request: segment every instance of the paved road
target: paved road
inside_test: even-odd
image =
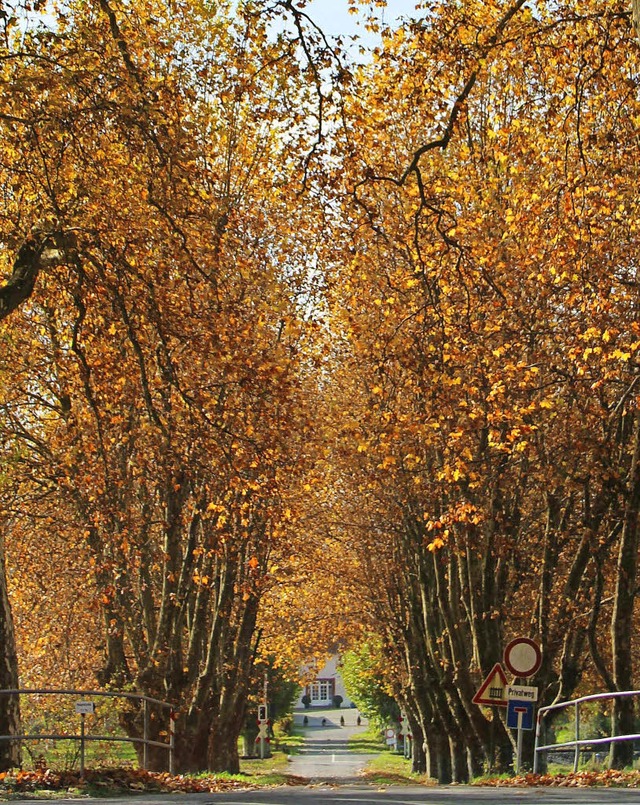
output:
[[[236,794],[212,796],[208,801],[212,805],[300,805],[490,805],[622,805],[640,802],[640,792],[636,791],[548,789],[491,789],[462,786],[435,788],[404,788],[394,787],[380,792],[366,787],[331,788],[321,786],[316,788],[290,789],[241,795]]]
[[[342,784],[359,782],[362,770],[374,755],[357,754],[349,750],[348,743],[349,737],[365,730],[366,724],[363,719],[361,727],[357,725],[358,712],[352,709],[342,710],[331,709],[296,712],[294,716],[297,729],[301,729],[305,737],[305,742],[300,754],[291,756],[288,771],[293,776],[306,778],[313,783],[321,781],[336,781]],[[306,717],[308,723],[304,726],[303,721]],[[341,719],[345,722],[342,726]]]
[[[621,805],[637,805],[640,801],[640,791],[624,789],[533,789],[481,788],[466,786],[434,787],[392,787],[382,790],[364,786],[316,786],[292,787],[214,794],[141,795],[129,798],[107,799],[96,800],[97,805],[258,805]],[[82,800],[55,800],[55,805],[80,805]],[[19,805],[43,805],[41,800],[21,800]]]

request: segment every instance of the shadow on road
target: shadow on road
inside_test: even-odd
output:
[[[297,755],[290,757],[289,774],[294,778],[304,778],[313,784],[323,783],[333,785],[364,784],[362,773],[369,760],[376,754],[363,754],[361,749],[369,747],[360,742],[353,744],[349,741],[350,737],[365,731],[366,725],[356,710],[332,710],[295,711],[294,718],[296,729],[304,734],[304,744]]]

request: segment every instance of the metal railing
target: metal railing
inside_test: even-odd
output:
[[[89,697],[116,698],[136,700],[143,703],[143,738],[123,736],[115,736],[86,734],[84,730],[84,716],[81,716],[81,734],[53,733],[49,734],[37,733],[6,735],[0,735],[0,741],[29,741],[42,740],[79,741],[81,749],[80,754],[80,774],[84,775],[84,741],[119,742],[143,745],[143,768],[147,770],[149,759],[149,747],[159,747],[169,752],[169,773],[174,774],[175,738],[175,729],[172,704],[139,693],[68,689],[0,689],[0,695],[63,695]],[[149,739],[149,704],[168,710],[168,742],[157,741]]]
[[[580,737],[580,705],[589,702],[611,699],[640,696],[640,690],[613,692],[585,696],[571,701],[563,702],[540,708],[537,715],[534,752],[534,773],[538,773],[539,765],[539,754],[545,751],[573,748],[574,754],[573,771],[578,772],[580,753],[582,748],[600,746],[618,742],[640,740],[640,734],[614,735],[613,722],[612,720],[612,735],[604,738],[586,739]],[[543,737],[543,720],[546,714],[554,710],[570,708],[575,708],[574,717],[575,725],[574,740],[555,744],[539,745]]]

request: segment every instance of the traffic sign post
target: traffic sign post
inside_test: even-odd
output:
[[[507,726],[517,729],[516,774],[520,773],[522,758],[523,731],[533,729],[535,702],[538,697],[538,689],[532,686],[520,685],[512,685],[507,688],[508,707],[507,712]],[[517,678],[526,678],[532,676],[539,670],[542,660],[541,650],[538,644],[530,638],[520,637],[510,641],[504,651],[504,662],[508,669]]]
[[[410,732],[410,725],[405,711],[402,711],[400,719],[401,725],[401,733],[403,740],[403,754],[406,759],[410,759],[412,756],[412,736]]]
[[[266,670],[264,675],[263,696],[263,704],[258,704],[258,721],[259,731],[257,740],[260,742],[260,758],[263,759],[271,754],[266,750],[269,743],[269,731],[270,722],[268,716],[268,675]]]
[[[505,671],[500,663],[496,662],[472,700],[476,704],[495,707],[502,706],[507,708],[507,727],[517,729],[516,773],[520,772],[522,757],[523,731],[533,729],[535,703],[538,698],[538,687],[524,685],[508,685]],[[530,638],[520,637],[510,641],[505,649],[503,658],[505,666],[516,678],[525,679],[535,674],[541,666],[542,656],[539,645]],[[494,721],[497,714],[494,710]]]
[[[522,752],[523,734],[524,730],[532,730],[534,725],[534,718],[535,700],[537,700],[537,688],[529,689],[535,691],[535,696],[531,692],[531,698],[523,699],[512,698],[512,692],[523,692],[515,686],[508,686],[507,728],[517,729],[516,761],[515,770],[516,774],[519,774],[522,766]]]
[[[87,714],[93,714],[95,711],[95,703],[91,701],[75,701],[75,710],[76,714],[80,715],[81,722],[80,725],[80,777],[84,779],[85,769],[85,719]]]
[[[507,712],[507,727],[520,730],[532,730],[534,727],[534,703],[530,701],[519,700],[515,699],[510,699],[508,703]]]
[[[259,729],[258,735],[255,741],[260,743],[260,758],[263,759],[267,756],[266,747],[269,741],[268,732],[269,726],[268,713],[268,709],[266,704],[258,706],[258,717],[257,721]]]
[[[529,701],[510,700],[508,705],[507,714],[507,725],[508,727],[517,729],[516,764],[515,769],[516,774],[520,773],[522,762],[522,752],[523,734],[525,729],[529,730],[533,729],[533,719],[534,703]]]
[[[507,700],[521,700],[527,702],[535,702],[538,698],[538,688],[534,686],[514,685],[509,685],[507,688]]]
[[[396,733],[394,728],[390,727],[385,730],[386,745],[390,746],[394,746],[396,742]]]

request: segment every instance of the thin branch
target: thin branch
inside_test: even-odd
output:
[[[453,135],[458,119],[466,101],[470,95],[480,73],[483,62],[497,44],[501,35],[512,19],[521,9],[527,0],[516,0],[499,21],[492,35],[481,49],[476,60],[477,65],[470,75],[461,91],[455,99],[442,135],[437,139],[424,144],[415,151],[410,163],[400,178],[396,178],[388,176],[369,176],[369,180],[389,181],[399,186],[403,186],[411,174],[415,174],[420,182],[420,173],[419,164],[422,157],[429,152],[436,149],[445,150]],[[421,197],[425,201],[423,188],[420,184]]]

